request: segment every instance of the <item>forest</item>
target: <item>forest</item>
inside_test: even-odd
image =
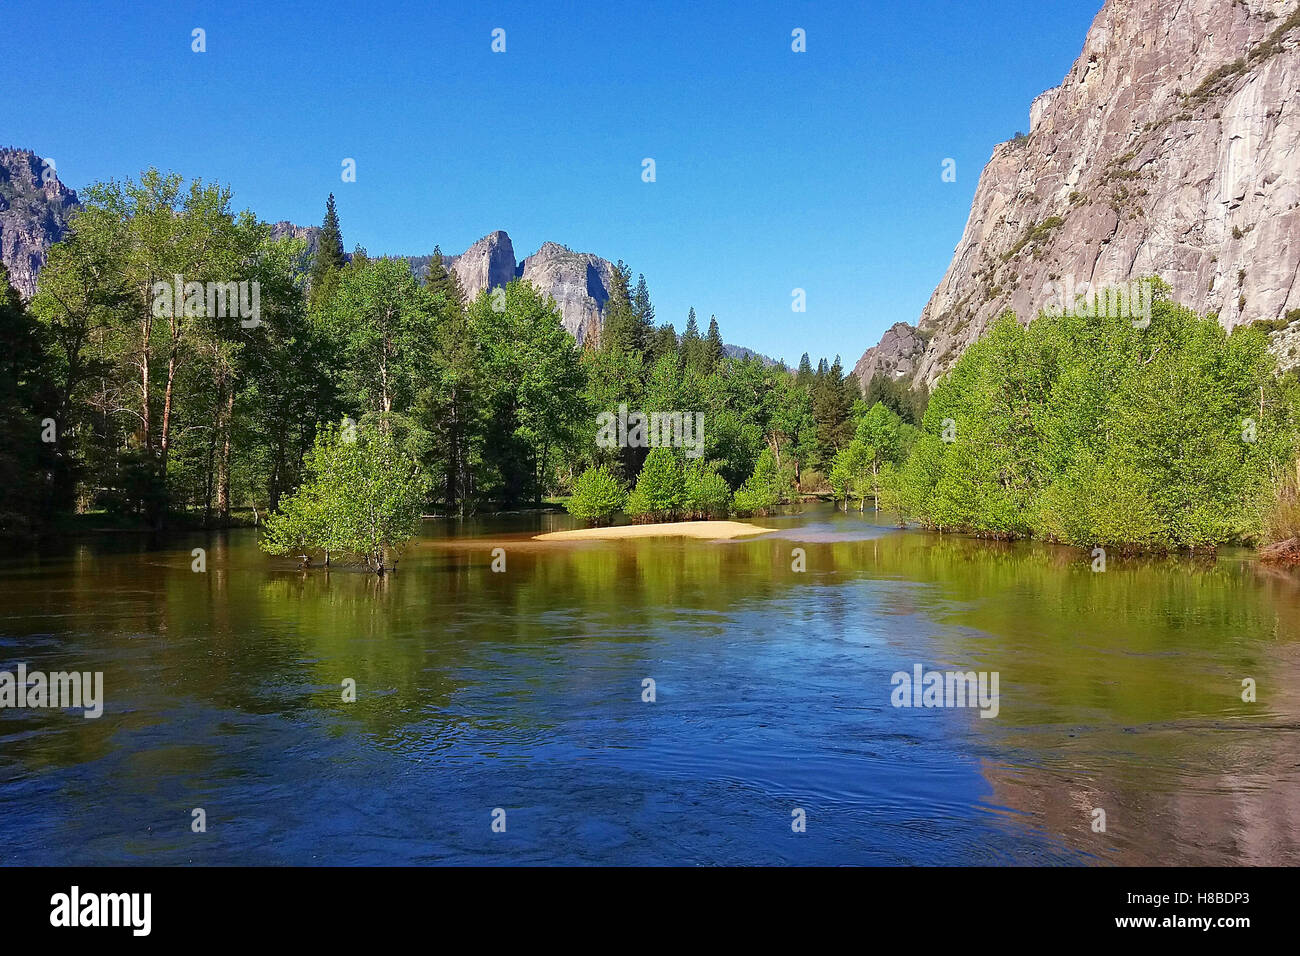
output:
[[[692,486],[708,484],[714,509],[768,463],[788,489],[818,489],[839,450],[849,442],[863,399],[837,359],[813,367],[806,354],[798,369],[726,357],[716,317],[702,333],[692,308],[679,335],[672,322],[658,322],[645,280],[619,262],[600,334],[580,347],[561,325],[557,307],[522,280],[467,300],[437,249],[418,278],[405,258],[370,257],[360,246],[347,255],[334,199],[329,197],[314,255],[301,239],[279,238],[250,212],[234,213],[228,188],[149,170],[136,181],[94,184],[66,237],[52,247],[30,303],[3,283],[2,413],[10,440],[0,456],[0,527],[6,535],[33,534],[83,519],[157,529],[259,522],[295,493],[345,438],[380,430],[383,441],[360,441],[358,451],[380,445],[409,464],[416,513],[461,514],[539,504],[547,497],[568,495],[586,471],[602,469],[621,485],[634,486],[652,449],[600,447],[593,439],[598,414],[620,407],[703,412],[705,445]],[[258,291],[257,318],[249,321],[209,308],[212,287],[252,283]],[[890,393],[886,399],[903,408],[908,398]],[[177,289],[160,297],[159,282]]]
[[[618,262],[600,330],[581,346],[563,327],[557,306],[522,279],[467,299],[437,248],[418,276],[407,259],[347,253],[331,195],[313,255],[302,240],[279,238],[250,212],[233,213],[229,189],[150,170],[136,182],[94,184],[66,239],[54,245],[29,303],[0,276],[0,411],[9,440],[0,454],[0,533],[15,537],[94,522],[156,529],[259,523],[268,552],[349,554],[382,571],[387,549],[414,534],[421,517],[515,509],[557,498],[588,523],[764,515],[814,494],[940,531],[1142,551],[1194,550],[1296,537],[1300,495],[1295,468],[1300,390],[1294,373],[1280,374],[1263,326],[1233,329],[1176,304],[1157,278],[1149,323],[1069,309],[1024,323],[1008,312],[968,349],[928,395],[877,375],[863,392],[839,361],[801,359],[797,368],[726,355],[716,316],[702,334],[693,308],[681,331],[657,319],[645,279]],[[684,414],[703,423],[702,449],[597,441],[597,423],[621,408]],[[212,309],[213,287],[229,291],[227,309]],[[254,319],[237,290],[257,288]]]

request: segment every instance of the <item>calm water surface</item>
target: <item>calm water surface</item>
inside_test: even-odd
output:
[[[1002,545],[893,529],[867,516],[821,509],[765,521],[777,534],[732,542],[655,539],[557,544],[530,541],[530,534],[571,526],[566,515],[530,515],[461,522],[432,521],[387,580],[346,570],[304,572],[258,553],[251,529],[151,542],[145,535],[100,536],[0,558],[0,669],[104,671],[105,715],[89,721],[75,711],[0,710],[0,862],[31,864],[593,863],[1066,864],[1300,863],[1300,588],[1295,577],[1261,570],[1245,552],[1223,552],[1216,561],[1113,559],[1100,575],[1079,552],[1027,544]],[[894,709],[890,675],[924,667],[999,672],[1000,714],[991,720],[970,709]],[[191,548],[207,548],[208,573],[191,572]],[[489,571],[494,546],[507,549],[507,573]],[[191,833],[193,808],[206,810],[208,833]],[[807,573],[791,571],[792,548],[806,550]],[[1258,703],[1240,700],[1245,677],[1257,681]],[[806,811],[807,833],[791,832],[792,809]],[[491,812],[506,809],[506,833],[491,832]],[[1092,832],[1093,807],[1106,810],[1106,833]],[[341,701],[344,679],[357,681],[357,703]],[[657,702],[641,701],[645,677],[656,681]]]

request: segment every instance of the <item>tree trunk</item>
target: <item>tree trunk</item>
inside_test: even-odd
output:
[[[217,461],[217,487],[216,504],[218,515],[224,523],[229,524],[231,503],[230,496],[230,467],[234,396],[233,382],[227,381],[227,395],[221,418],[221,437],[220,454]]]

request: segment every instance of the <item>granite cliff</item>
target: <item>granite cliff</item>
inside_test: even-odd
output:
[[[1273,339],[1285,365],[1300,360],[1291,339],[1300,335],[1300,218],[1300,5],[1294,0],[1106,0],[1087,33],[1082,52],[1060,85],[1032,100],[1028,134],[998,145],[980,177],[967,223],[950,265],[914,327],[899,322],[854,367],[862,384],[878,373],[929,386],[1008,308],[1027,322],[1067,286],[1101,288],[1157,274],[1172,286],[1173,299],[1203,312],[1215,312],[1226,328],[1263,319],[1284,327]]]
[[[11,283],[26,298],[35,293],[37,273],[44,264],[50,246],[61,239],[66,231],[70,214],[78,205],[77,193],[60,183],[55,167],[28,149],[0,148],[0,257],[8,269]]]

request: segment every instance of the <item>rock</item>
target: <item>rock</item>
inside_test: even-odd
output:
[[[903,322],[898,322],[886,331],[877,345],[868,349],[852,370],[863,390],[876,374],[881,374],[893,379],[911,379],[925,349],[925,342],[915,328]]]
[[[1027,323],[1067,281],[1097,289],[1157,274],[1172,286],[1172,298],[1201,312],[1216,312],[1226,329],[1261,319],[1274,321],[1300,305],[1300,13],[1292,0],[1107,0],[1090,27],[1082,52],[1060,85],[1033,100],[1028,136],[997,145],[979,180],[969,218],[950,265],[916,324],[926,344],[909,378],[929,386],[1008,308]],[[897,347],[882,342],[863,356],[858,368],[878,367]],[[1291,347],[1290,364],[1300,363],[1300,350]]]
[[[50,246],[61,239],[66,232],[69,220],[80,205],[76,193],[62,184],[51,166],[29,149],[3,148],[0,152],[0,257],[8,269],[11,283],[25,299],[35,294],[37,273],[44,264]]]
[[[482,290],[506,285],[516,276],[517,268],[512,244],[508,234],[499,230],[477,241],[462,254],[445,257],[444,265],[456,274],[467,300],[472,299]]]
[[[520,266],[521,277],[552,298],[562,313],[564,326],[581,344],[591,336],[597,341],[615,268],[609,261],[588,253],[576,253],[554,242],[547,242],[534,254],[526,258]]]

